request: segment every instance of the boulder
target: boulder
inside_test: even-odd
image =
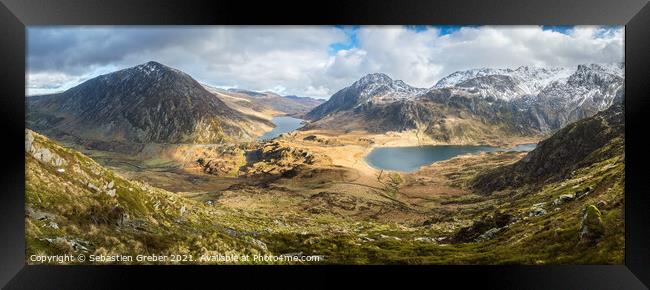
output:
[[[602,215],[599,209],[594,205],[589,205],[584,209],[581,223],[580,236],[580,243],[591,245],[596,244],[605,233],[605,228],[602,221],[601,217]]]
[[[561,195],[556,199],[553,201],[553,205],[560,205],[571,201],[575,199],[575,195],[573,194],[565,194]]]
[[[544,203],[537,203],[539,204],[535,204],[530,208],[529,213],[529,217],[533,217],[546,215],[547,213],[547,211],[542,207],[546,204]]]

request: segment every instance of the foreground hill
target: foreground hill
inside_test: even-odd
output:
[[[624,93],[622,65],[579,65],[576,69],[522,67],[515,70],[482,69],[455,73],[443,79],[430,89],[416,89],[382,74],[368,75],[333,95],[330,99],[307,114],[312,121],[305,129],[333,129],[364,130],[375,133],[394,131],[416,130],[436,141],[450,143],[477,143],[490,138],[545,135],[583,118],[591,116],[608,107],[617,99],[621,99]]]
[[[304,166],[258,184],[238,184],[214,193],[174,193],[123,177],[103,167],[84,155],[59,145],[43,136],[26,130],[26,235],[28,255],[136,255],[140,254],[167,255],[192,255],[193,261],[131,262],[135,264],[160,263],[229,263],[209,259],[219,255],[319,256],[324,259],[317,261],[253,261],[241,263],[423,264],[491,264],[622,263],[624,248],[622,211],[624,166],[619,155],[579,169],[567,179],[548,183],[542,188],[521,192],[520,187],[485,195],[476,195],[463,189],[465,180],[472,180],[476,174],[520,159],[523,153],[501,152],[464,156],[437,163],[416,173],[403,175],[403,183],[386,187],[361,185],[357,176],[346,176],[340,167]],[[261,156],[254,167],[279,164],[298,156],[307,156],[286,141],[266,143],[271,150]],[[386,173],[380,182],[402,179]],[[439,193],[420,192],[420,188],[441,189]],[[125,264],[118,260],[94,263]]]
[[[89,158],[73,150],[61,147],[48,138],[26,129],[25,139],[26,179],[26,238],[28,255],[86,254],[105,255],[136,255],[145,253],[191,255],[198,259],[198,255],[233,254],[263,254],[268,252],[264,244],[250,236],[233,236],[228,232],[234,230],[227,225],[234,222],[239,230],[245,229],[250,222],[243,216],[236,219],[224,212],[208,208],[202,204],[140,182],[128,180],[101,166]]]
[[[150,62],[97,77],[59,94],[27,97],[27,126],[55,137],[70,136],[84,140],[112,142],[155,143],[217,143],[232,140],[250,140],[273,126],[269,121],[255,116],[247,115],[232,109],[205,89],[189,75],[156,62]]]

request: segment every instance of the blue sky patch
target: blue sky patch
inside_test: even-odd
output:
[[[551,26],[543,25],[541,29],[546,31],[548,30],[557,32],[568,35],[574,27],[575,26],[569,25],[559,25]]]
[[[329,51],[332,55],[341,50],[348,50],[359,46],[358,34],[359,26],[340,26],[340,25],[335,28],[341,29],[346,35],[346,41],[342,42],[334,43],[329,46]]]

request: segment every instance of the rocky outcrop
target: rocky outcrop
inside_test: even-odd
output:
[[[25,145],[26,153],[28,153],[38,160],[44,163],[49,164],[56,167],[61,167],[67,165],[67,161],[61,157],[57,154],[53,152],[48,148],[34,142],[34,134],[31,130],[25,129]]]
[[[302,167],[306,165],[312,165],[319,161],[323,161],[325,157],[321,156],[317,156],[311,152],[305,149],[292,147],[286,144],[276,141],[266,143],[259,149],[248,153],[249,165],[243,169],[245,175],[251,177],[257,177],[280,176],[295,173]]]
[[[483,217],[479,220],[475,221],[471,226],[462,228],[456,232],[450,240],[453,243],[461,243],[474,242],[492,238],[504,228],[513,221],[513,216],[506,213],[498,212],[492,215]]]

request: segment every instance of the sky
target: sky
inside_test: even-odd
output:
[[[27,31],[26,95],[48,94],[63,91],[93,77],[153,60],[184,71],[200,82],[219,87],[274,92],[283,95],[293,95],[326,98],[367,74],[379,72],[417,87],[431,87],[440,79],[456,71],[477,68],[515,68],[526,65],[545,66],[575,66],[586,63],[624,62],[624,26],[448,26],[274,26],[268,27],[240,26],[30,26]]]

